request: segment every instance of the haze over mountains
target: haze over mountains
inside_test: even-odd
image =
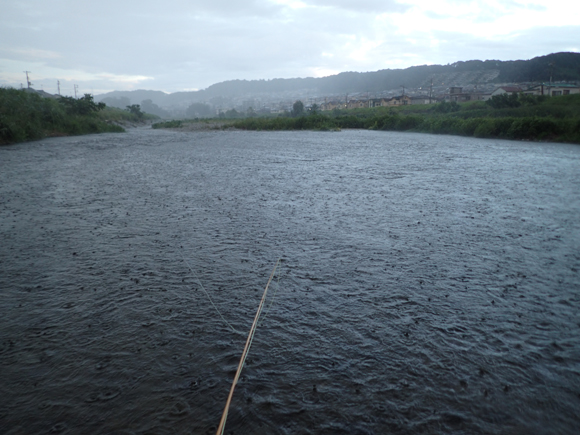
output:
[[[489,60],[460,61],[446,65],[428,65],[416,66],[404,69],[389,69],[372,72],[345,72],[328,77],[261,80],[233,80],[217,83],[201,91],[178,92],[169,94],[159,91],[146,90],[126,91],[116,91],[96,96],[96,101],[114,101],[115,99],[132,104],[139,104],[145,100],[151,100],[151,104],[174,112],[183,110],[193,103],[203,102],[216,107],[232,107],[239,103],[240,99],[253,100],[256,104],[265,104],[269,101],[291,100],[295,98],[305,98],[313,100],[346,94],[367,93],[371,94],[388,93],[401,93],[404,87],[408,92],[428,92],[432,82],[434,94],[442,93],[451,86],[476,87],[480,89],[491,88],[499,84],[514,83],[548,82],[552,76],[553,82],[580,82],[580,53],[563,52],[538,57],[528,60],[505,61]]]

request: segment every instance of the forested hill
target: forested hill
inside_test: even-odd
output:
[[[403,85],[410,88],[416,88],[429,85],[432,78],[436,81],[444,76],[452,81],[459,81],[458,85],[479,84],[494,82],[498,83],[538,81],[549,81],[551,67],[553,70],[553,80],[573,81],[580,80],[580,53],[557,53],[528,60],[507,61],[485,60],[487,61],[474,60],[445,65],[416,66],[404,69],[389,69],[372,72],[344,72],[337,75],[320,78],[258,80],[253,81],[237,80],[222,82],[211,86],[202,92],[212,96],[267,92],[280,92],[304,89],[316,89],[323,93],[372,92],[398,88]]]
[[[150,99],[156,104],[164,106],[178,105],[190,101],[206,101],[218,97],[237,97],[246,95],[269,94],[310,90],[322,94],[339,94],[361,92],[376,92],[391,89],[397,89],[403,86],[409,88],[428,87],[432,79],[435,85],[460,86],[491,83],[548,82],[551,74],[554,81],[580,81],[580,53],[563,52],[538,57],[528,60],[505,61],[491,60],[482,61],[478,60],[462,61],[446,65],[430,65],[416,66],[404,69],[389,69],[372,72],[345,72],[328,77],[261,80],[232,80],[218,83],[198,92],[177,92],[169,95],[158,91],[117,91],[97,96],[97,101],[109,97],[128,97],[132,103],[138,103],[145,99]]]

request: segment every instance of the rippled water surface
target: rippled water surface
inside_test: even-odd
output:
[[[580,421],[580,147],[562,144],[491,141],[455,137],[359,131],[330,132],[209,132],[187,133],[136,129],[123,134],[52,139],[0,148],[0,433],[141,434],[214,434],[251,324],[269,274],[278,257],[284,261],[270,293],[274,302],[258,331],[231,406],[226,433],[311,434],[484,434],[577,434]],[[225,319],[243,334],[231,332],[215,311],[199,283],[209,292]]]

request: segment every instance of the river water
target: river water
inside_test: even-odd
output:
[[[46,433],[91,434],[215,434],[243,346],[271,270],[279,257],[283,261],[270,290],[267,315],[259,328],[232,402],[225,434],[268,434],[577,434],[580,423],[580,149],[577,145],[499,141],[419,134],[363,131],[323,132],[172,132],[142,128],[124,133],[50,139],[0,148],[0,428],[3,434]],[[206,291],[227,322],[240,333],[232,332],[214,309]]]

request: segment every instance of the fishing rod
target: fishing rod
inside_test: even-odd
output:
[[[251,328],[247,338],[245,347],[240,360],[229,394],[216,435],[223,435],[230,405],[233,395],[235,387],[238,381],[253,340],[258,323],[259,318],[261,314],[269,287],[278,266],[281,260],[278,259],[270,275],[257,311]]]

